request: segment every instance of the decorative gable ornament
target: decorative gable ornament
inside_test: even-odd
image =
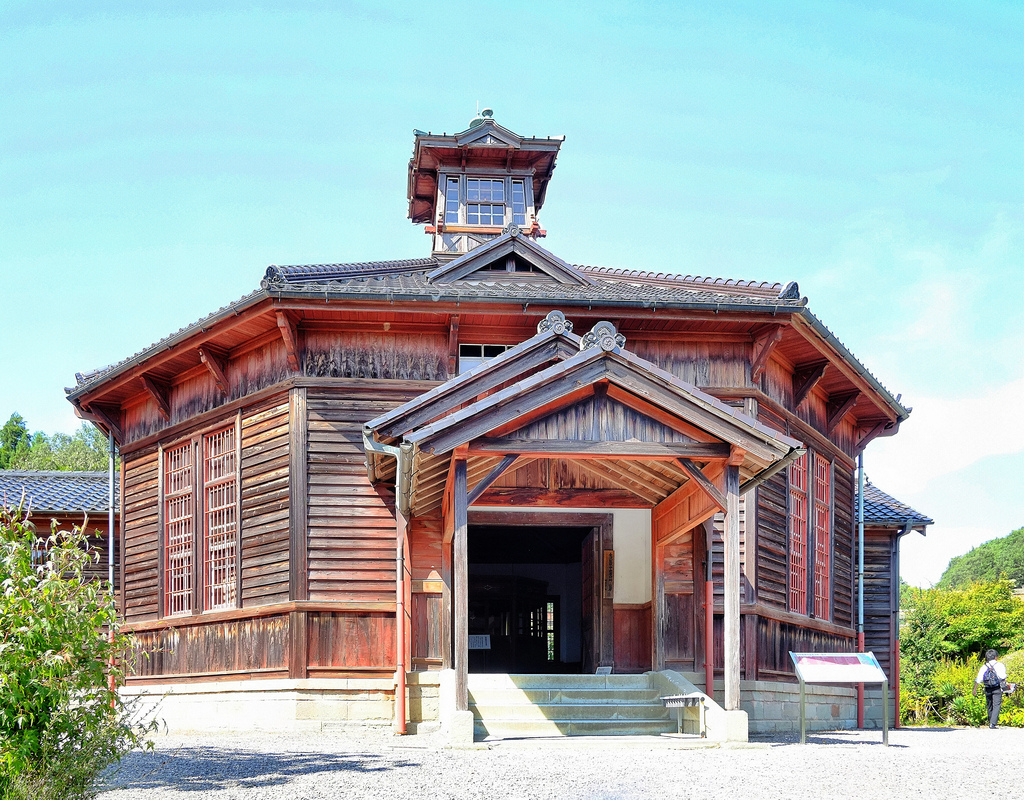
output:
[[[592,330],[584,335],[580,341],[580,350],[584,351],[593,348],[598,348],[606,352],[612,352],[625,345],[626,337],[617,331],[614,325],[607,321],[599,321]]]
[[[563,312],[555,310],[548,313],[546,317],[538,323],[537,330],[538,334],[550,331],[556,334],[561,334],[570,333],[573,328],[573,323],[565,318]]]

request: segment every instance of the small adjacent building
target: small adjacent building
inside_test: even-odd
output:
[[[180,727],[388,722],[398,728],[443,723],[457,736],[540,732],[650,732],[675,729],[657,695],[702,692],[711,736],[731,739],[793,723],[780,710],[796,686],[788,651],[848,651],[856,648],[855,464],[874,438],[894,434],[910,413],[809,309],[796,284],[695,277],[575,264],[542,247],[539,219],[563,139],[519,137],[484,111],[464,132],[450,135],[416,131],[408,173],[409,217],[429,234],[427,254],[404,260],[269,267],[255,291],[110,368],[84,375],[68,396],[81,415],[113,433],[122,453],[123,617],[143,652],[126,690],[165,698],[163,709]],[[847,694],[828,688],[820,700],[822,727],[851,724]],[[877,562],[878,579],[896,580],[894,548]],[[605,720],[596,715],[593,690],[619,702]]]
[[[109,477],[107,472],[86,471],[0,470],[0,503],[8,507],[22,507],[29,515],[29,521],[35,526],[38,536],[48,536],[53,522],[59,531],[78,527],[87,534],[90,547],[97,556],[96,561],[86,571],[89,577],[99,580],[108,580],[109,524]],[[114,579],[115,591],[119,590],[119,537],[120,503],[117,484],[115,484],[115,523],[114,538],[115,560]]]

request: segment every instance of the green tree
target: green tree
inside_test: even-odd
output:
[[[105,435],[94,426],[85,423],[72,435],[57,433],[48,437],[42,433],[36,433],[32,438],[30,447],[18,455],[11,464],[12,468],[39,470],[73,470],[102,471],[108,468],[108,441]]]
[[[962,555],[952,558],[937,586],[946,589],[961,588],[973,582],[990,582],[1004,577],[1009,579],[1017,586],[1024,586],[1024,528],[1021,528],[1004,537],[987,542]]]
[[[0,469],[9,469],[14,461],[20,456],[28,452],[31,439],[26,422],[19,413],[13,413],[9,419],[0,430]]]
[[[104,582],[86,580],[82,572],[94,557],[81,530],[58,532],[55,527],[47,539],[38,538],[19,510],[0,507],[0,800],[43,800],[90,797],[99,774],[131,749],[142,744],[150,727],[135,725],[127,708],[108,680],[120,681],[131,650],[131,640],[119,630],[113,594]]]

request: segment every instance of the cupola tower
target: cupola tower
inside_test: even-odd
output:
[[[455,258],[499,235],[509,226],[515,226],[524,234],[536,239],[545,236],[537,217],[544,199],[564,137],[522,137],[497,123],[490,108],[485,108],[472,120],[468,129],[460,133],[437,135],[415,129],[414,153],[409,163],[408,191],[410,219],[415,223],[426,223],[426,232],[432,236],[432,254],[441,261]]]

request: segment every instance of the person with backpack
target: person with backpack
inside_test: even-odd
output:
[[[983,685],[985,692],[987,709],[990,728],[996,728],[1001,708],[1003,692],[1011,693],[1015,687],[1007,683],[1007,671],[1003,663],[997,660],[999,654],[993,649],[989,649],[985,654],[986,661],[980,668],[974,685],[972,689],[972,695],[977,696],[978,687]]]

